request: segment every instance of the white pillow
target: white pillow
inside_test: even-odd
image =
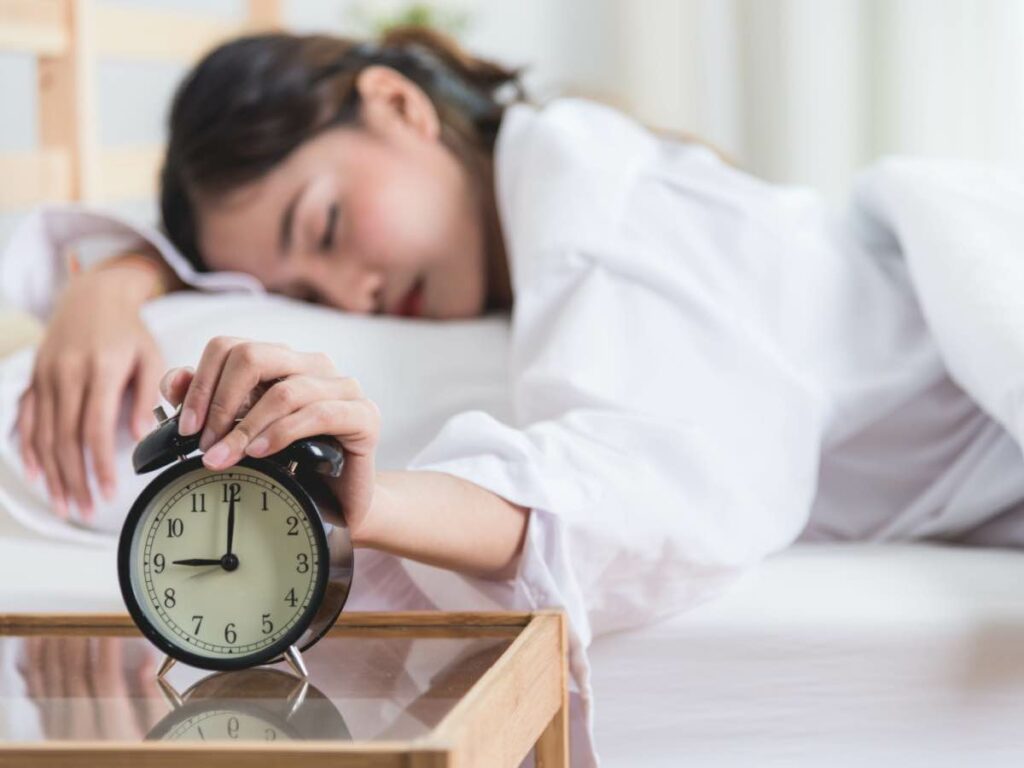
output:
[[[207,340],[216,335],[239,336],[262,341],[285,343],[300,351],[323,351],[332,357],[340,373],[357,377],[368,397],[375,400],[382,411],[382,433],[378,453],[379,469],[401,469],[433,436],[448,417],[465,410],[482,409],[505,421],[511,417],[507,362],[508,322],[503,316],[444,322],[353,315],[272,295],[210,294],[183,291],[147,304],[143,315],[161,346],[168,366],[196,365]],[[108,544],[138,493],[157,473],[135,476],[130,464],[134,441],[127,425],[127,408],[123,408],[117,436],[117,493],[114,500],[106,503],[93,484],[97,515],[90,527],[60,521],[48,510],[48,499],[42,479],[31,485],[25,478],[13,429],[18,399],[31,373],[34,348],[28,348],[0,361],[0,505],[27,527],[58,538]]]

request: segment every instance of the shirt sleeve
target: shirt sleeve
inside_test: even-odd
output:
[[[147,243],[151,245],[185,284],[201,290],[263,293],[265,288],[252,275],[230,272],[200,273],[181,255],[160,231],[152,227],[130,221],[117,215],[78,204],[51,204],[35,208],[23,217],[0,255],[0,300],[44,320],[48,317],[58,294],[72,272],[69,262],[70,249],[94,245],[111,254]]]
[[[506,607],[528,610],[557,606],[567,610],[576,646],[587,646],[593,635],[650,621],[695,604],[715,594],[749,566],[794,540],[805,524],[815,489],[825,405],[813,388],[786,366],[768,334],[747,319],[708,299],[696,283],[681,278],[676,285],[621,265],[643,263],[640,257],[617,261],[568,248],[534,261],[546,264],[517,295],[511,339],[515,424],[504,423],[479,410],[455,415],[412,461],[409,469],[434,470],[459,476],[531,510],[518,576],[506,591],[476,582]]]

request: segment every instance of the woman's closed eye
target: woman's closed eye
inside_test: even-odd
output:
[[[319,243],[319,247],[321,251],[329,251],[334,244],[336,227],[339,214],[339,208],[337,203],[332,203],[329,207],[325,228]]]

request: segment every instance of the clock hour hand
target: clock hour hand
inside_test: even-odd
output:
[[[190,559],[176,560],[171,562],[174,564],[189,566],[200,566],[221,565],[222,563],[221,559],[195,558]]]

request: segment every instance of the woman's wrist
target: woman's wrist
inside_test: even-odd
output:
[[[102,261],[83,274],[96,274],[103,273],[116,274],[125,295],[130,295],[142,303],[158,297],[178,288],[180,284],[170,267],[157,255],[139,251],[121,253]]]
[[[466,480],[446,473],[430,471],[377,471],[372,507],[365,518],[350,525],[353,547],[373,548],[435,566],[489,579],[506,579],[514,576],[529,515],[528,511]]]

